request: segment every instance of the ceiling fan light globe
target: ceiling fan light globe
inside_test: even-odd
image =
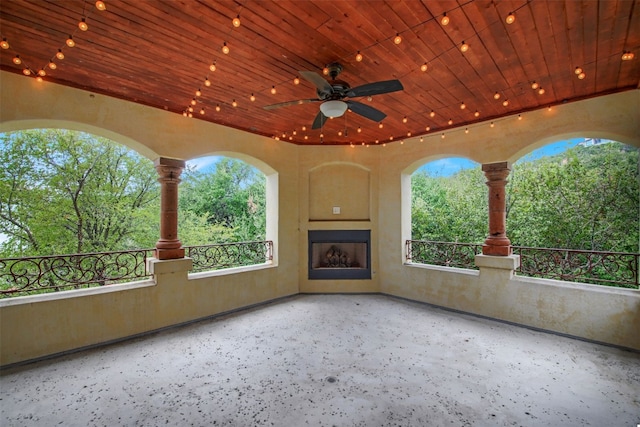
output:
[[[330,118],[342,116],[346,111],[348,106],[345,102],[337,100],[332,100],[324,102],[320,106],[320,110],[325,116]]]

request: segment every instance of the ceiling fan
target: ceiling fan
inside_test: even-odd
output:
[[[340,63],[332,63],[327,67],[332,81],[326,80],[316,72],[308,71],[298,71],[301,76],[316,86],[318,97],[285,102],[264,106],[265,110],[270,110],[293,105],[298,105],[313,102],[322,102],[320,109],[313,122],[312,129],[322,128],[327,118],[339,117],[343,115],[347,109],[368,119],[379,122],[385,118],[386,114],[370,106],[350,99],[344,100],[346,98],[352,98],[366,96],[370,96],[404,90],[400,80],[391,80],[374,82],[351,88],[348,83],[335,78],[344,70]]]

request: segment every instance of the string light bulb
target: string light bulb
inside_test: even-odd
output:
[[[54,63],[56,62],[50,61],[48,65],[48,66],[51,70],[55,70],[57,68],[57,64]]]
[[[630,51],[625,51],[622,56],[621,59],[624,61],[628,61],[633,59],[634,57],[634,53]]]
[[[428,66],[426,62],[420,67],[420,68],[422,72],[426,72],[428,68]]]
[[[230,50],[229,47],[228,47],[226,42],[223,43],[222,52],[225,54],[229,54]]]
[[[474,114],[475,117],[479,117],[480,115],[479,111],[477,109]]]
[[[522,120],[522,117],[520,113],[518,116],[518,120]]]
[[[496,92],[493,97],[494,97],[495,100],[498,100],[499,99],[501,95],[497,92]]]
[[[3,49],[8,49],[10,46],[6,38],[3,38],[1,42],[0,43],[0,47]]]
[[[79,29],[82,31],[86,31],[88,30],[88,26],[85,18],[82,18],[80,22],[78,24]]]
[[[63,60],[65,57],[61,49],[58,49],[58,52],[56,54],[56,58],[59,60]]]
[[[19,55],[16,55],[12,60],[15,65],[19,65],[23,62],[22,61]]]
[[[209,66],[209,70],[212,72],[215,72],[217,68],[215,62],[215,61]]]
[[[42,76],[37,76],[36,79],[36,81],[40,82],[44,81],[43,80]]]
[[[534,90],[538,89],[539,85],[536,81],[533,81],[531,85],[531,88]]]
[[[37,74],[38,74],[38,76],[42,77],[46,76],[46,72],[43,67],[43,69],[40,69]]]
[[[381,121],[378,126],[381,130],[383,128],[383,124]]]
[[[220,112],[221,110],[221,108],[219,104],[217,104],[215,108],[216,112]]]
[[[299,85],[300,83],[300,79],[297,77],[296,76],[293,80],[294,85]]]
[[[192,104],[190,105],[196,105],[197,102],[195,98],[193,98],[190,103]]]
[[[252,93],[250,97],[250,101],[252,102],[255,102],[256,98],[254,94]]]
[[[205,112],[204,108],[201,108],[200,113],[202,115],[206,114],[205,113]]]
[[[194,110],[192,106],[189,106],[187,109],[188,112],[193,112]]]
[[[492,129],[495,125],[493,121],[490,123],[490,126]]]
[[[23,74],[27,76],[31,75],[31,70],[28,68],[24,68],[23,70]]]
[[[584,72],[581,72],[581,73],[577,75],[578,79],[582,80],[583,79],[587,76],[586,75]]]
[[[236,28],[240,27],[241,23],[240,19],[239,14],[232,20],[232,25]]]
[[[446,26],[449,24],[450,20],[445,11],[443,15],[443,16],[440,22],[441,22],[441,25]]]
[[[272,86],[271,90],[271,94],[275,95],[277,91],[276,90],[275,86]]]
[[[408,119],[405,115],[402,120],[402,122],[406,124],[408,121]]]
[[[397,46],[398,45],[402,42],[402,38],[399,34],[398,32],[394,38],[394,42]]]
[[[578,75],[583,72],[583,69],[580,67],[576,67],[574,71],[575,74]]]
[[[329,74],[329,70],[328,67],[324,67],[322,71],[323,73],[323,75],[327,75]]]
[[[508,107],[509,103],[508,99],[507,99],[503,101],[502,105],[506,107],[507,105]]]
[[[460,47],[461,52],[467,52],[469,49],[469,45],[462,41],[462,43]]]
[[[232,105],[234,108],[237,107],[238,104],[237,103],[235,99],[232,100]]]
[[[445,133],[442,133],[441,135],[441,139],[445,139]]]
[[[302,126],[302,131],[306,131],[307,130],[306,126]]]
[[[436,114],[434,110],[432,110],[429,115],[430,115],[431,118],[434,118]]]
[[[543,95],[545,93],[545,89],[541,87],[538,90],[538,94],[541,95]]]
[[[464,102],[461,102],[460,107],[458,107],[462,110],[466,109],[466,106]]]
[[[96,0],[95,6],[98,10],[103,11],[107,10],[106,9],[106,5],[103,1],[99,0],[97,2]]]
[[[361,127],[358,127],[357,130],[358,133],[361,133],[362,131]]]
[[[447,125],[452,125],[453,124],[453,120],[451,119],[449,119],[447,123],[449,124]]]
[[[196,89],[195,96],[198,97],[202,95],[202,93],[200,87],[197,91]]]
[[[428,131],[426,132],[430,131],[430,126],[426,126],[425,129],[425,131]]]
[[[358,51],[355,57],[355,58],[357,62],[361,62],[363,59],[363,55],[359,52],[361,51]]]
[[[70,34],[69,37],[66,41],[66,45],[71,48],[75,46],[75,42]]]
[[[507,24],[511,24],[515,22],[515,14],[514,16],[513,12],[510,12],[506,18],[505,20]]]
[[[211,81],[207,78],[209,77],[206,77],[204,83],[206,87],[210,87],[211,85]]]
[[[469,133],[469,129],[467,128],[465,128],[465,134],[468,134]]]

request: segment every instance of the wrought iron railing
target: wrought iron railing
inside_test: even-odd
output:
[[[249,242],[228,243],[199,246],[191,246],[185,247],[188,257],[193,258],[193,267],[192,272],[197,272],[227,268],[250,265],[265,263],[273,259],[273,241],[251,241]]]
[[[141,249],[139,250],[18,258],[0,259],[0,298],[55,292],[108,285],[145,279],[149,277],[146,260],[153,256],[154,249]],[[264,263],[273,259],[273,243],[269,241],[255,241],[251,242],[230,243],[185,247],[187,255],[193,258],[193,272]]]
[[[576,281],[594,284],[632,288],[640,288],[639,273],[640,254],[636,253],[607,252],[564,249],[536,248],[513,246],[514,253],[520,255],[520,265],[518,269],[518,274],[527,276],[548,278],[566,281]]]
[[[0,297],[19,296],[100,286],[130,281],[141,280],[149,276],[146,266],[146,259],[152,255],[153,249],[140,249],[127,251],[63,255],[19,258],[0,259]]]
[[[475,255],[481,253],[482,245],[478,244],[431,241],[407,240],[405,253],[407,262],[437,265],[449,267],[455,267],[471,269],[478,269],[475,265]]]
[[[627,253],[544,248],[537,248],[513,246],[513,253],[520,255],[520,264],[516,271],[518,275],[587,283],[630,288],[640,288],[640,253]],[[419,263],[471,269],[477,269],[474,260],[475,255],[480,254],[482,250],[482,244],[406,240],[406,258],[407,262]]]

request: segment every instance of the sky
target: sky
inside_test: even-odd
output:
[[[420,167],[417,171],[425,171],[433,176],[448,177],[462,170],[480,166],[479,164],[466,158],[456,157],[450,157],[430,162]],[[584,138],[573,139],[561,141],[547,145],[528,154],[518,161],[532,161],[547,156],[552,156],[561,153],[583,141]]]

